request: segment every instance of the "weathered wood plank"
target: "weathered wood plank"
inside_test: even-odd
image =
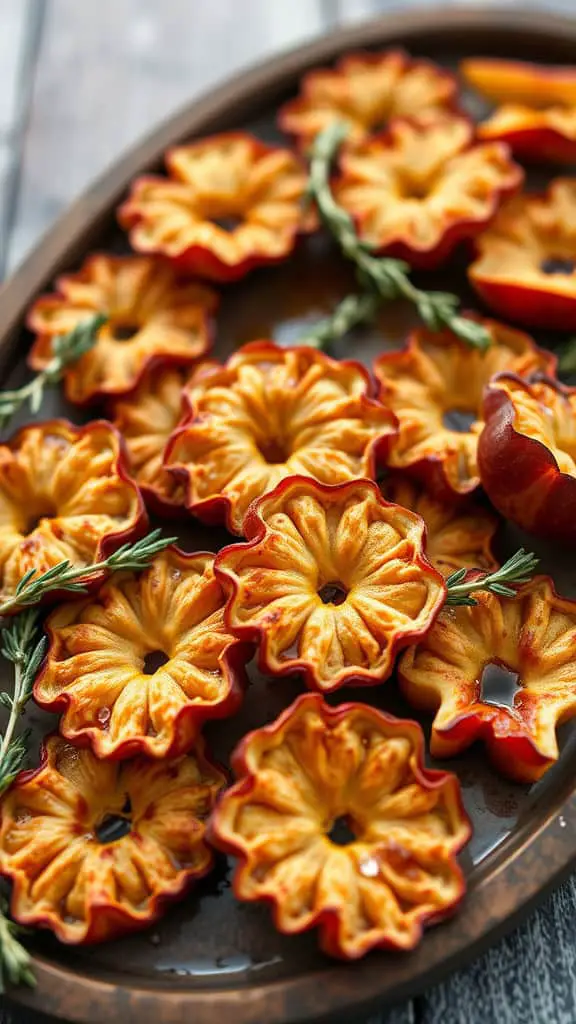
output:
[[[13,225],[15,198],[17,193],[23,141],[31,93],[32,73],[37,51],[44,4],[44,0],[3,0],[0,12],[1,18],[0,43],[0,279],[5,271],[7,248]]]
[[[543,907],[509,937],[500,942],[481,958],[426,994],[421,1024],[462,1024],[471,1020],[501,1024],[572,1024],[576,1018],[576,880],[572,879],[551,896]]]
[[[267,0],[220,0],[204,3],[179,0],[103,0],[93,4],[80,4],[75,0],[52,0],[47,12],[22,171],[21,185],[9,263],[13,266],[59,213],[106,165],[116,159],[122,150],[182,103],[245,65],[320,32],[325,26],[324,12],[319,0],[291,0],[287,3],[271,3]]]
[[[20,69],[30,5],[24,0],[3,0],[0,11],[1,15],[0,48],[0,139],[6,143],[18,119],[18,114],[21,104],[20,81]]]

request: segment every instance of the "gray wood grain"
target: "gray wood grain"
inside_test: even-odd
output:
[[[0,11],[1,18],[0,45],[0,279],[6,268],[8,243],[11,236],[15,217],[15,208],[19,182],[24,138],[31,101],[34,73],[41,34],[44,5],[44,0],[2,0]]]
[[[23,162],[15,228],[10,245],[10,263],[13,267],[59,213],[106,165],[117,159],[121,151],[174,109],[215,82],[236,72],[240,67],[316,34],[326,26],[327,14],[319,0],[289,0],[285,3],[262,0],[104,0],[87,4],[72,0],[50,0],[46,15]]]
[[[0,139],[4,142],[8,139],[16,123],[18,110],[21,102],[19,86],[19,73],[29,12],[29,5],[21,0],[3,0],[0,10],[1,21],[0,42]]]
[[[384,0],[97,0],[92,4],[75,0],[0,0],[0,246],[8,244],[10,265],[17,263],[63,208],[128,145],[179,105],[244,65],[324,31],[335,24],[370,17],[393,6]],[[576,1019],[576,883],[573,879],[558,891],[528,922],[466,969],[414,1001],[371,1017],[365,1024],[572,1024]],[[43,1024],[48,1018],[7,1009],[0,999],[0,1024]],[[575,0],[556,0],[545,9],[576,13]],[[395,6],[412,6],[424,0],[396,0]],[[524,7],[539,6],[538,0],[522,0]]]
[[[440,985],[429,991],[421,1002],[420,1024],[469,1024],[470,1020],[485,1024],[574,1024],[576,1016],[576,881],[574,877],[549,898],[545,905],[528,919],[526,923],[492,948],[481,958]]]

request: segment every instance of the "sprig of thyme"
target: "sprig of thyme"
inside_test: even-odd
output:
[[[2,647],[0,653],[14,665],[14,685],[12,694],[0,692],[0,704],[9,711],[9,719],[0,742],[0,794],[8,787],[22,766],[27,750],[26,744],[27,736],[15,736],[15,731],[18,720],[31,696],[34,680],[46,650],[47,643],[44,637],[38,637],[38,614],[36,610],[29,609],[13,619],[2,631],[1,636]]]
[[[47,365],[28,382],[18,389],[0,392],[0,428],[4,428],[23,405],[28,404],[31,412],[35,414],[39,411],[42,401],[45,388],[53,385],[60,381],[66,367],[75,362],[93,347],[97,340],[99,330],[106,323],[108,318],[101,314],[96,314],[78,325],[68,333],[54,338],[52,345],[53,355]]]
[[[36,570],[32,568],[21,578],[13,594],[0,603],[0,614],[38,604],[47,593],[55,590],[81,594],[86,593],[86,583],[95,575],[99,575],[104,572],[109,573],[125,570],[138,571],[144,569],[155,555],[178,539],[174,537],[162,537],[160,529],[156,529],[133,544],[125,544],[105,559],[86,566],[75,566],[68,560],[61,561],[40,575],[35,575]]]
[[[14,665],[14,681],[12,693],[0,692],[0,702],[9,712],[8,722],[0,741],[0,793],[4,792],[22,767],[27,753],[27,734],[15,736],[16,726],[32,693],[33,683],[46,650],[47,639],[38,635],[38,611],[29,609],[15,618],[1,632],[1,654]],[[8,904],[5,898],[0,896],[0,993],[4,992],[6,980],[14,985],[25,984],[31,987],[36,983],[30,967],[30,956],[16,937],[24,931],[8,918]]]
[[[333,341],[338,339],[360,324],[373,321],[382,302],[381,296],[374,292],[364,292],[364,293],[348,295],[338,304],[331,315],[320,320],[312,326],[308,334],[304,338],[298,340],[298,344],[321,349]]]
[[[9,712],[8,722],[0,741],[0,794],[6,790],[22,767],[27,753],[27,734],[16,735],[17,724],[32,693],[34,681],[47,647],[46,637],[38,637],[38,610],[28,607],[2,630],[0,653],[14,665],[14,684],[12,694],[0,692],[0,702]],[[153,557],[176,539],[162,537],[159,528],[133,544],[125,544],[107,558],[85,567],[75,567],[66,559],[39,576],[35,576],[33,568],[21,578],[14,595],[0,604],[0,615],[13,608],[36,605],[45,594],[53,590],[61,590],[76,593],[86,593],[86,581],[95,574],[125,570],[137,571],[145,568]],[[0,994],[4,991],[6,980],[14,985],[25,984],[32,987],[36,982],[30,966],[29,955],[17,938],[23,930],[8,918],[8,902],[0,895]]]
[[[7,901],[4,897],[0,897],[0,995],[4,993],[7,981],[15,986],[23,984],[33,988],[36,982],[30,963],[30,957],[27,951],[18,939],[18,935],[27,934],[25,930],[9,919],[8,914],[9,909]]]
[[[323,222],[337,241],[345,257],[355,264],[358,281],[364,290],[379,295],[383,302],[403,297],[413,303],[426,326],[435,331],[447,328],[472,347],[485,350],[490,346],[490,334],[482,325],[458,314],[459,300],[453,293],[420,290],[409,279],[410,266],[404,261],[373,256],[372,246],[358,238],[352,218],[335,200],[330,187],[330,168],[334,157],[347,132],[346,126],[339,122],[334,122],[316,136],[312,147],[308,187],[308,193],[315,201]]]
[[[539,560],[534,554],[521,548],[504,563],[500,568],[489,574],[481,574],[467,579],[468,570],[461,568],[452,573],[446,580],[448,593],[446,601],[447,605],[456,606],[460,605],[473,606],[477,603],[471,595],[479,591],[488,591],[500,596],[512,598],[516,596],[516,588],[529,581],[538,564]]]

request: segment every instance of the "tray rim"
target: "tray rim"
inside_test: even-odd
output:
[[[194,1024],[212,1024],[218,1014],[233,1013],[235,1024],[285,1024],[373,1010],[378,1003],[382,1005],[412,997],[479,954],[522,919],[576,864],[576,841],[569,838],[576,829],[576,783],[563,785],[562,802],[547,810],[534,833],[526,835],[512,849],[507,841],[493,871],[481,872],[454,919],[427,934],[420,948],[397,959],[389,982],[377,954],[355,965],[330,964],[307,975],[234,988],[185,988],[185,983],[169,988],[159,975],[127,987],[103,977],[91,978],[38,955],[32,956],[37,988],[7,989],[12,1001],[79,1024],[98,1024],[110,1014],[121,1013],[128,1024],[185,1024],[193,1013]],[[218,130],[218,118],[242,117],[242,112],[266,86],[282,89],[311,66],[330,62],[342,51],[371,46],[406,45],[423,37],[430,39],[475,30],[514,33],[551,42],[576,43],[576,18],[536,11],[526,13],[517,7],[443,6],[394,10],[369,21],[343,26],[305,44],[283,51],[233,76],[177,111],[117,159],[59,218],[15,272],[0,287],[0,373],[14,353],[29,299],[90,246],[90,234],[96,233],[134,176],[158,162],[164,150],[186,136]]]

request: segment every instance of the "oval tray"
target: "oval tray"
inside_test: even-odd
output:
[[[314,935],[289,938],[276,935],[266,908],[236,904],[230,894],[229,867],[222,857],[215,873],[150,933],[93,949],[71,950],[42,935],[31,940],[38,988],[13,990],[12,998],[62,1019],[98,1024],[107,1019],[144,1024],[207,1024],[227,1018],[237,1024],[279,1024],[361,1012],[414,995],[475,955],[515,923],[576,861],[576,730],[564,729],[561,761],[532,789],[507,783],[496,777],[475,752],[449,765],[458,771],[476,834],[463,862],[470,883],[466,900],[454,918],[429,932],[418,950],[408,954],[378,953],[355,965],[334,964],[317,952]],[[266,138],[276,138],[272,112],[295,88],[302,73],[353,48],[404,45],[412,52],[450,65],[466,54],[498,55],[553,62],[570,62],[576,51],[576,21],[522,11],[450,8],[418,10],[347,28],[240,75],[181,112],[126,155],[71,208],[1,291],[0,370],[4,384],[19,380],[25,374],[23,356],[29,341],[22,329],[23,316],[32,298],[63,270],[76,266],[91,248],[121,248],[123,239],[115,227],[114,209],[134,175],[159,166],[164,149],[187,138],[226,129],[247,128]],[[218,326],[217,355],[221,357],[246,340],[272,335],[281,340],[299,337],[303,323],[324,314],[350,286],[352,278],[326,245],[316,240],[285,265],[251,274],[248,279],[225,290]],[[240,714],[230,722],[211,726],[206,731],[217,756],[224,760],[239,737],[249,729],[268,721],[302,689],[296,679],[273,683],[252,672],[253,686]],[[377,328],[336,345],[336,355],[351,353],[369,361],[386,344],[399,342],[412,322],[410,312],[396,308],[384,314]],[[545,572],[551,570],[564,593],[575,578],[576,561],[537,545]],[[181,533],[185,547],[217,547],[223,542],[222,533],[194,525]],[[392,687],[353,693],[353,698],[380,704],[404,714],[412,713],[399,701],[391,708]],[[445,274],[430,283],[457,290],[467,300],[465,281]],[[502,540],[503,551],[534,543],[509,530]],[[42,414],[71,413],[57,395],[50,395]],[[33,710],[32,724],[42,729],[47,723]]]

